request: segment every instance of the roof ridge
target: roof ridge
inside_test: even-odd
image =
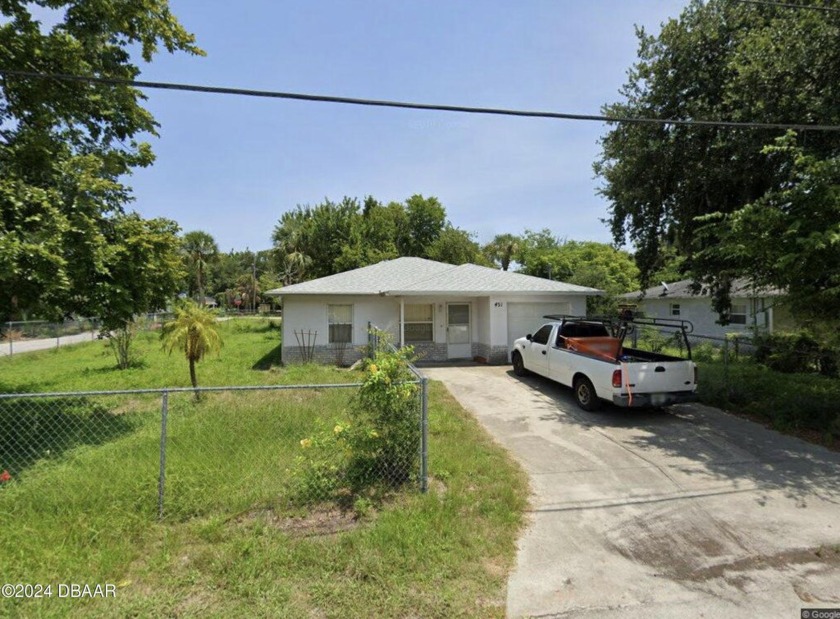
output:
[[[416,280],[413,284],[418,284],[426,282],[442,276],[447,273],[448,273],[454,269],[456,269],[464,265],[450,265],[447,263],[445,263],[428,259],[416,257],[409,257],[412,258],[417,258],[426,261],[436,263],[442,265],[449,266],[450,268],[425,278]],[[394,290],[380,290],[379,293],[382,294],[388,294]]]

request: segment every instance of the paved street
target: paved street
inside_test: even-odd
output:
[[[76,335],[62,336],[59,338],[50,338],[12,341],[11,346],[7,340],[0,341],[0,356],[16,355],[22,353],[55,348],[59,346],[65,346],[83,342],[88,342],[94,340],[96,335],[94,332],[85,332]]]
[[[509,367],[437,367],[422,370],[432,379],[440,380],[501,444],[510,450],[530,476],[533,495],[529,522],[520,539],[516,567],[509,580],[507,609],[510,617],[707,617],[752,616],[799,617],[802,607],[840,606],[840,455],[701,405],[684,405],[669,411],[624,411],[611,407],[600,413],[585,413],[575,406],[570,391],[540,377],[513,377]]]

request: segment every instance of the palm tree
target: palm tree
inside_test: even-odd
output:
[[[494,239],[483,248],[484,253],[492,262],[500,264],[502,270],[507,271],[512,260],[519,250],[521,241],[520,237],[508,233],[495,236]]]
[[[193,231],[185,234],[182,239],[182,244],[183,250],[192,265],[196,267],[196,273],[199,304],[203,306],[205,302],[204,286],[205,282],[204,274],[209,262],[215,259],[218,253],[218,245],[211,235],[203,231]]]
[[[161,336],[163,349],[170,354],[176,349],[183,351],[189,363],[190,376],[192,385],[196,392],[196,399],[200,399],[195,369],[195,363],[201,360],[207,353],[218,352],[222,346],[222,341],[217,329],[218,325],[215,312],[204,308],[191,301],[186,301],[175,309],[175,318],[163,326]]]
[[[307,270],[312,262],[312,258],[298,251],[295,251],[284,256],[281,263],[282,275],[282,280],[284,285],[290,285],[302,280]]]

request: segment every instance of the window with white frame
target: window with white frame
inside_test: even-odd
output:
[[[730,313],[730,324],[736,324],[747,325],[747,303],[732,303]]]
[[[681,308],[680,304],[670,304],[669,311],[669,315],[672,316],[677,317],[681,315]]]
[[[352,305],[328,305],[329,343],[352,343]]]
[[[406,343],[412,343],[433,342],[434,304],[408,304],[404,306],[404,335]]]

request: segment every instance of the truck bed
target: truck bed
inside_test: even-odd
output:
[[[624,347],[617,359],[620,362],[645,362],[656,361],[660,362],[681,361],[685,359],[659,353]]]

